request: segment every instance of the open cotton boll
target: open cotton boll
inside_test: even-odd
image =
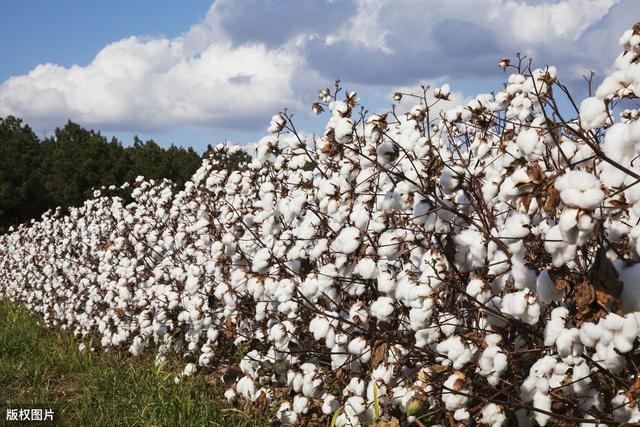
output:
[[[359,246],[361,242],[361,234],[359,229],[355,227],[347,227],[342,230],[336,238],[331,244],[331,249],[336,252],[347,254],[350,254],[356,251]]]
[[[381,296],[371,304],[370,308],[370,312],[372,316],[382,321],[386,321],[390,320],[390,316],[394,313],[393,299],[389,297]]]
[[[591,97],[583,100],[580,104],[579,110],[580,118],[580,123],[583,128],[587,130],[599,128],[603,127],[607,122],[609,117],[607,107],[605,103],[602,99],[595,97]]]
[[[521,290],[523,291],[509,293],[505,294],[502,300],[502,306],[501,311],[505,314],[509,315],[526,323],[532,325],[538,322],[540,314],[540,307],[536,301],[534,296],[527,290]]]
[[[371,258],[363,258],[359,260],[354,269],[354,274],[359,276],[366,280],[375,278],[377,274],[377,267],[375,261]]]
[[[564,289],[558,288],[550,277],[548,269],[545,269],[540,272],[536,281],[536,293],[538,300],[546,304],[551,304],[552,302],[559,301],[563,298],[564,294]]]
[[[544,248],[552,257],[553,266],[560,267],[574,259],[576,252],[576,245],[568,243],[564,240],[562,231],[559,225],[555,225],[546,232],[545,239]]]
[[[541,154],[541,149],[542,145],[538,134],[538,130],[532,128],[521,131],[518,135],[516,139],[516,144],[523,155],[529,160],[533,160]]]
[[[292,426],[297,424],[298,420],[298,415],[292,408],[290,402],[286,401],[279,406],[276,416],[281,425],[286,426]]]
[[[483,407],[481,412],[482,416],[480,423],[488,425],[492,427],[500,427],[504,424],[506,420],[506,416],[503,411],[502,406],[493,403],[489,403]]]
[[[476,346],[471,343],[468,347],[464,344],[459,336],[452,336],[441,342],[435,347],[438,353],[446,355],[447,359],[442,363],[447,365],[452,364],[453,369],[460,369],[472,360],[477,350]]]
[[[378,240],[378,248],[377,252],[380,257],[384,259],[393,260],[397,258],[401,255],[402,251],[403,242],[406,236],[404,230],[394,229],[392,230],[388,230],[381,234]]]
[[[554,184],[556,189],[560,192],[560,196],[564,204],[570,207],[575,207],[587,210],[595,209],[602,201],[605,195],[603,191],[599,188],[601,184],[599,180],[593,175],[587,172],[579,170],[571,170],[556,179]]]
[[[464,407],[468,401],[469,390],[465,389],[466,380],[465,376],[460,372],[456,372],[448,377],[444,383],[444,387],[442,393],[442,400],[447,410],[451,411],[455,411]]]
[[[346,144],[350,142],[352,138],[353,130],[353,120],[347,117],[343,117],[338,119],[335,125],[334,132],[335,138],[338,143],[342,144]]]
[[[280,115],[274,115],[271,119],[270,124],[268,128],[268,132],[273,133],[277,133],[283,130],[286,123],[285,119]]]
[[[476,371],[485,376],[490,384],[496,386],[499,382],[500,375],[506,370],[508,364],[508,360],[506,355],[497,344],[501,341],[501,337],[496,334],[490,334],[485,339],[488,345],[482,353],[478,361],[478,365]]]
[[[487,250],[485,245],[483,236],[479,231],[471,229],[465,229],[455,236],[454,240],[458,247],[458,251],[456,255],[456,262],[464,268],[464,270],[471,270],[479,267],[485,264]]]
[[[270,252],[268,248],[262,248],[256,253],[253,259],[252,267],[252,271],[259,273],[263,273],[267,271],[270,266],[270,260],[271,256]]]

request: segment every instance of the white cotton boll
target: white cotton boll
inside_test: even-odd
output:
[[[186,376],[190,376],[194,374],[197,368],[195,364],[194,363],[190,363],[184,366],[183,375]]]
[[[621,330],[624,324],[624,318],[614,313],[609,313],[602,321],[601,319],[602,326],[611,331],[616,331]]]
[[[353,130],[353,120],[346,117],[342,117],[337,120],[335,125],[334,132],[335,138],[338,143],[342,144],[346,144],[350,142],[352,138]]]
[[[236,389],[237,393],[243,396],[244,398],[252,401],[255,400],[255,386],[253,381],[250,376],[246,375],[239,380],[236,384]]]
[[[449,84],[444,84],[444,85],[438,88],[434,89],[434,96],[437,98],[443,99],[447,99],[450,95],[451,91],[450,86]]]
[[[462,373],[454,373],[448,377],[444,384],[444,387],[442,393],[442,400],[445,406],[448,411],[455,411],[464,407],[468,400],[467,394],[470,392],[464,388],[465,378]]]
[[[292,426],[298,423],[298,414],[292,410],[290,402],[284,401],[280,406],[276,414],[277,419],[280,421],[281,425],[289,426],[290,425]]]
[[[324,415],[331,415],[337,410],[340,405],[340,403],[337,398],[333,395],[325,393],[322,397],[322,405],[321,409]]]
[[[613,338],[613,347],[621,353],[627,353],[633,349],[633,341],[619,334],[615,334]]]
[[[270,124],[268,128],[268,132],[273,133],[277,133],[283,130],[284,127],[286,123],[285,119],[280,115],[276,115],[272,116]]]
[[[262,248],[258,250],[253,259],[252,267],[252,271],[259,273],[265,273],[269,269],[271,256],[270,252],[268,248]]]
[[[516,139],[516,143],[521,153],[523,153],[527,159],[532,160],[537,156],[530,156],[533,154],[541,154],[539,153],[534,153],[539,150],[540,145],[539,140],[538,130],[533,128],[529,129],[525,129],[519,133]]]
[[[390,316],[394,313],[393,299],[388,297],[382,296],[375,301],[371,304],[370,308],[370,312],[372,316],[382,321],[390,321]]]
[[[350,341],[348,345],[348,350],[352,355],[356,355],[358,356],[362,354],[363,352],[367,347],[367,343],[365,338],[360,336],[359,336]]]
[[[305,414],[308,412],[309,408],[309,399],[306,397],[298,395],[296,395],[293,400],[293,411],[299,414]]]
[[[471,270],[485,265],[487,250],[484,241],[484,237],[479,231],[471,229],[465,229],[455,236],[454,240],[458,247],[458,251],[456,254],[456,262],[465,268],[465,270]]]
[[[570,329],[563,329],[559,335],[556,341],[556,347],[559,354],[561,358],[565,358],[569,356],[578,356],[582,354],[582,347],[579,343],[579,331],[575,327]]]
[[[555,301],[561,301],[564,296],[564,290],[557,287],[554,282],[550,278],[548,269],[543,269],[540,273],[537,279],[536,284],[536,295],[540,301],[546,304],[550,304]]]
[[[462,408],[464,409],[459,409],[454,412],[454,418],[456,421],[460,421],[464,422],[470,418],[470,414],[467,409]]]
[[[584,191],[599,186],[599,181],[595,176],[587,172],[579,170],[570,170],[563,175],[557,178],[556,179],[554,184],[556,189],[561,192],[567,189],[573,188],[577,190]]]
[[[393,230],[388,230],[381,234],[378,240],[378,251],[377,249],[378,256],[384,259],[393,260],[399,257],[402,252],[402,244],[405,238],[405,232],[402,230],[395,229]]]
[[[603,100],[595,97],[585,98],[581,103],[579,108],[580,118],[580,123],[583,128],[588,130],[602,127],[608,122],[608,113],[607,108]]]
[[[482,417],[480,420],[480,423],[489,425],[492,427],[500,427],[504,424],[506,420],[506,416],[503,411],[502,407],[493,403],[488,403],[490,404],[485,405],[481,411]]]
[[[579,332],[580,341],[584,346],[593,348],[597,343],[600,339],[602,335],[602,329],[601,325],[597,325],[590,322],[586,322],[581,325]]]
[[[490,292],[487,285],[480,279],[475,278],[470,281],[466,288],[466,293],[470,296],[476,299],[479,303],[483,304],[487,302],[491,296]]]
[[[553,265],[556,267],[560,267],[573,259],[576,252],[576,245],[568,243],[564,240],[562,230],[558,224],[547,231],[545,238],[544,248],[552,257]]]
[[[532,325],[538,322],[540,312],[540,308],[535,299],[529,292],[527,289],[522,291],[516,292],[506,294],[503,298],[501,311],[505,314],[507,314],[528,324]]]
[[[560,335],[564,330],[565,324],[565,320],[568,316],[569,313],[567,309],[563,307],[559,307],[554,309],[551,313],[551,320],[547,322],[544,333],[544,342],[545,346],[550,346],[554,344]]]
[[[347,399],[344,405],[344,410],[345,414],[349,417],[356,417],[361,414],[365,412],[367,406],[365,401],[363,397],[358,395],[359,396],[352,396]]]
[[[359,246],[361,242],[361,237],[360,230],[355,227],[347,227],[341,230],[341,231],[334,241],[332,242],[331,247],[332,250],[339,253],[350,254],[356,251]]]
[[[636,263],[628,267],[622,268],[623,267],[617,268],[619,275],[619,280],[623,281],[623,286],[621,299],[622,303],[622,309],[627,313],[640,311],[640,263]]]
[[[314,339],[318,341],[327,337],[331,328],[329,320],[323,316],[315,316],[311,321],[309,325],[309,331],[314,334]]]
[[[620,334],[627,339],[633,341],[638,335],[639,330],[639,326],[637,318],[632,314],[625,315],[623,324],[621,329]]]
[[[551,399],[549,395],[545,393],[539,392],[535,392],[533,398],[533,407],[547,412],[551,412]],[[535,411],[534,416],[537,423],[541,426],[545,426],[551,417],[550,415],[537,411]]]
[[[371,258],[363,258],[359,260],[354,269],[354,273],[366,280],[375,278],[377,274],[377,270],[375,261]]]

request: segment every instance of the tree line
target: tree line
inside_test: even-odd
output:
[[[143,141],[136,136],[131,146],[124,146],[116,137],[109,139],[97,131],[86,129],[70,120],[64,127],[56,129],[53,135],[40,139],[29,126],[17,117],[9,116],[0,119],[0,233],[6,232],[9,227],[40,216],[45,211],[59,206],[63,208],[80,205],[91,195],[92,189],[103,186],[118,185],[134,180],[138,175],[156,179],[167,178],[175,183],[177,189],[182,187],[201,164],[203,158],[194,150],[173,145],[165,149],[152,140]],[[229,166],[234,167],[238,162],[247,160],[243,152],[238,158],[230,159]],[[210,145],[205,155],[211,151]]]

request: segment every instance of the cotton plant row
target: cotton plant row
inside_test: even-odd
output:
[[[625,108],[640,96],[640,25],[621,37],[622,53],[592,98],[573,100],[552,66],[534,70],[523,57],[514,65],[504,58],[499,65],[510,73],[505,86],[494,94],[482,94],[463,106],[446,109],[450,87],[425,88],[421,94],[396,93],[395,101],[416,101],[407,112],[368,113],[360,108],[356,92],[323,89],[312,110],[329,118],[321,137],[298,132],[286,112],[273,116],[268,134],[254,148],[251,162],[229,171],[219,160],[239,149],[221,145],[176,195],[170,182],[139,179],[132,184],[130,203],[104,190],[65,217],[56,211],[0,237],[0,296],[23,303],[53,327],[61,327],[107,351],[155,352],[158,364],[171,354],[183,358],[185,366],[177,380],[201,371],[218,374],[229,402],[277,408],[277,421],[285,426],[332,422],[339,427],[365,425],[392,418],[429,425],[545,425],[551,423],[598,425],[639,422],[640,250],[640,111]],[[558,108],[562,99],[577,106],[573,115]]]

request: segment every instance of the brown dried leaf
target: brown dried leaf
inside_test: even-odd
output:
[[[227,317],[225,321],[225,328],[223,332],[226,337],[229,338],[233,338],[235,335],[233,331],[233,324],[232,320],[230,316],[227,316]]]
[[[632,406],[637,406],[637,402],[639,397],[640,397],[640,376],[639,376],[627,391],[626,395],[630,402],[631,407]]]
[[[576,287],[575,298],[575,303],[578,310],[580,312],[589,308],[589,307],[594,301],[596,296],[595,291],[592,285],[587,281],[583,281]]]
[[[375,369],[379,365],[384,362],[386,358],[386,353],[388,348],[388,344],[389,343],[385,342],[380,343],[374,348],[371,359],[371,367]]]
[[[560,202],[560,195],[559,191],[555,189],[556,188],[552,185],[547,189],[547,193],[544,205],[543,206],[544,211],[549,215],[553,215]]]

